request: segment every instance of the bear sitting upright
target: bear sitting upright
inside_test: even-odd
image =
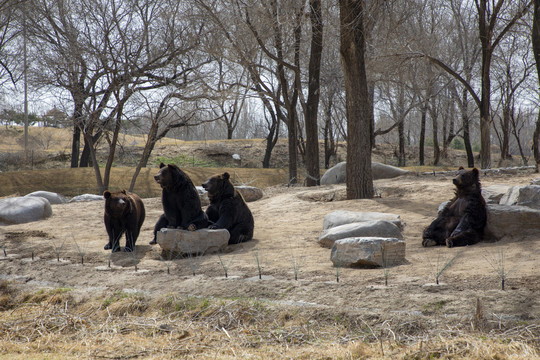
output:
[[[446,205],[437,218],[424,231],[422,245],[425,247],[439,245],[446,245],[448,247],[472,245],[482,240],[484,228],[487,221],[487,215],[486,204],[481,192],[481,186],[479,180],[479,171],[475,168],[469,171],[460,167],[457,175],[453,180],[454,185],[456,186],[455,197]]]
[[[212,224],[208,228],[215,229],[223,228],[228,230],[230,234],[229,244],[235,244],[251,240],[253,236],[254,228],[254,220],[252,214],[243,197],[234,187],[230,180],[230,175],[226,172],[221,175],[216,175],[208,179],[202,186],[208,193],[210,204],[206,211],[209,220]]]
[[[134,250],[136,241],[145,218],[145,210],[143,202],[138,195],[128,192],[124,190],[116,192],[111,192],[107,190],[103,194],[105,201],[104,223],[109,237],[109,242],[104,248],[106,251],[112,249],[113,252],[120,251],[119,239],[125,231],[126,234],[126,245],[123,251],[130,252]]]
[[[154,177],[156,181],[162,187],[162,202],[164,213],[158,220],[154,228],[154,237],[150,244],[152,245],[156,244],[156,235],[159,230],[163,228],[174,228],[194,231],[208,226],[208,219],[204,211],[202,211],[201,202],[198,194],[189,176],[174,164],[165,165],[161,162],[159,173]]]

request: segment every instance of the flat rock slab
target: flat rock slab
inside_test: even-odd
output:
[[[401,231],[396,225],[391,222],[383,220],[370,220],[372,221],[367,221],[342,225],[323,231],[318,240],[320,246],[328,248],[332,248],[335,242],[341,239],[356,237],[365,237],[392,238],[403,239]]]
[[[61,195],[53,192],[43,191],[35,191],[24,196],[28,197],[32,196],[35,197],[39,197],[46,198],[49,202],[51,205],[58,204],[63,204],[68,202],[68,199]]]
[[[354,223],[377,220],[383,220],[391,222],[396,225],[399,229],[403,229],[403,224],[399,215],[389,213],[373,212],[358,212],[343,210],[338,210],[333,212],[326,215],[323,221],[323,230],[327,230],[334,227],[347,224]]]
[[[13,197],[11,198],[7,198],[0,200],[0,225],[6,225],[26,223],[46,219],[52,215],[52,209],[50,203],[46,198],[38,197]]]
[[[73,197],[69,201],[70,203],[75,202],[80,202],[97,201],[104,200],[104,198],[102,195],[88,194],[84,194]]]
[[[392,178],[404,175],[411,173],[410,172],[397,167],[376,162],[372,162],[372,175],[374,180],[381,179],[385,179]],[[321,178],[321,185],[325,185],[345,183],[346,181],[346,162],[341,162],[336,165],[325,172]]]
[[[175,229],[162,228],[157,234],[157,244],[165,251],[175,254],[190,254],[201,255],[218,252],[222,250],[227,246],[230,235],[226,229],[201,229],[194,231]]]
[[[354,237],[337,240],[332,248],[330,258],[335,267],[389,267],[397,265],[405,261],[405,241],[395,238],[367,237]]]

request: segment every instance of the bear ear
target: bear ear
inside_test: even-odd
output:
[[[105,199],[107,199],[111,197],[111,192],[107,190],[105,191],[104,191],[103,195]]]
[[[460,166],[458,170],[462,170],[465,168],[462,166]]]
[[[230,177],[229,173],[225,172],[224,174],[223,172],[223,176],[222,174],[224,180],[228,180]]]
[[[479,170],[477,168],[473,168],[472,172],[473,172],[474,175],[478,176],[479,174]]]
[[[127,195],[127,192],[124,188],[121,192],[125,195]]]
[[[159,166],[160,169],[164,167],[165,167],[165,165],[162,161]]]

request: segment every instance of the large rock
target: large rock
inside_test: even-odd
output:
[[[525,206],[536,209],[540,209],[540,185],[530,185],[526,186],[514,186],[510,187],[505,195],[500,199],[499,204],[502,205],[512,205]]]
[[[505,237],[519,239],[528,236],[537,236],[540,225],[540,210],[534,209],[529,207],[491,204],[487,208],[488,212],[487,223],[485,231],[485,241],[497,241]]]
[[[371,267],[375,266],[390,267],[404,262],[405,258],[405,241],[395,238],[365,237],[354,237],[337,240],[332,248],[330,258],[335,267]]]
[[[252,202],[261,199],[263,196],[263,191],[259,188],[251,186],[235,186],[236,190],[237,190],[241,193],[243,197],[246,202]]]
[[[164,251],[179,254],[189,254],[202,255],[208,253],[218,252],[227,246],[230,235],[226,229],[202,229],[194,231],[189,231],[185,230],[162,228],[157,234],[157,242]]]
[[[48,200],[50,204],[61,204],[66,203],[69,201],[65,197],[59,194],[51,192],[45,191],[35,191],[24,196],[31,197],[29,196],[36,197],[40,197],[44,198]]]
[[[396,167],[376,162],[372,162],[372,175],[374,180],[392,178],[407,174],[410,172]],[[346,181],[346,162],[341,162],[329,169],[324,173],[321,179],[321,185],[325,185],[345,183]]]
[[[333,212],[326,215],[323,221],[323,230],[325,230],[338,226],[351,223],[363,222],[367,221],[376,220],[384,220],[389,221],[396,225],[398,228],[402,229],[403,225],[401,219],[399,215],[389,213],[373,212],[356,212],[344,210],[338,210]]]
[[[15,197],[11,198],[7,198],[0,200],[0,225],[18,224],[36,221],[46,219],[52,215],[52,209],[50,203],[46,198],[38,197]]]
[[[487,186],[482,188],[482,194],[487,204],[498,204],[503,196],[505,195],[512,186],[509,185],[497,184]]]
[[[346,238],[359,237],[369,237],[392,238],[402,239],[403,237],[399,228],[392,222],[384,220],[372,220],[368,221],[347,224],[334,227],[327,230],[324,230],[318,240],[319,245],[323,247],[330,248],[334,245],[335,241]]]

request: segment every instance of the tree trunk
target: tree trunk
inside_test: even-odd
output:
[[[433,139],[433,165],[438,165],[440,160],[440,150],[438,138],[438,115],[435,109],[434,108],[435,104],[432,104],[432,106],[430,109],[430,113],[432,120],[432,125],[433,133],[432,131]]]
[[[426,125],[427,109],[427,105],[423,105],[421,109],[421,121],[420,128],[419,149],[419,165],[423,166],[424,164],[425,166],[425,139]]]
[[[371,123],[369,105],[369,98],[364,56],[365,52],[365,35],[363,27],[363,0],[340,0],[340,52],[345,82],[347,125],[347,145],[346,188],[347,199],[373,198],[374,193],[371,165]]]
[[[310,15],[312,31],[308,79],[308,93],[305,117],[306,145],[306,151],[305,156],[307,177],[306,180],[306,186],[316,186],[320,184],[319,150],[318,133],[318,112],[320,88],[320,71],[323,46],[323,26],[320,0],[310,0],[310,6],[311,8]]]
[[[538,78],[540,81],[540,0],[534,0],[534,8],[532,36],[532,41],[533,51],[536,63]],[[540,111],[536,122],[536,127],[533,136],[533,153],[535,161],[536,167],[536,172],[540,171],[539,170],[540,164]]]
[[[72,145],[71,167],[72,168],[77,168],[79,163],[80,146],[80,142],[81,132],[79,127],[75,124],[73,128]]]
[[[327,107],[325,111],[324,139],[324,168],[329,170],[330,164],[330,160],[332,155],[336,154],[336,150],[334,138],[333,128],[332,126],[331,115],[333,103],[333,95],[330,94]]]

